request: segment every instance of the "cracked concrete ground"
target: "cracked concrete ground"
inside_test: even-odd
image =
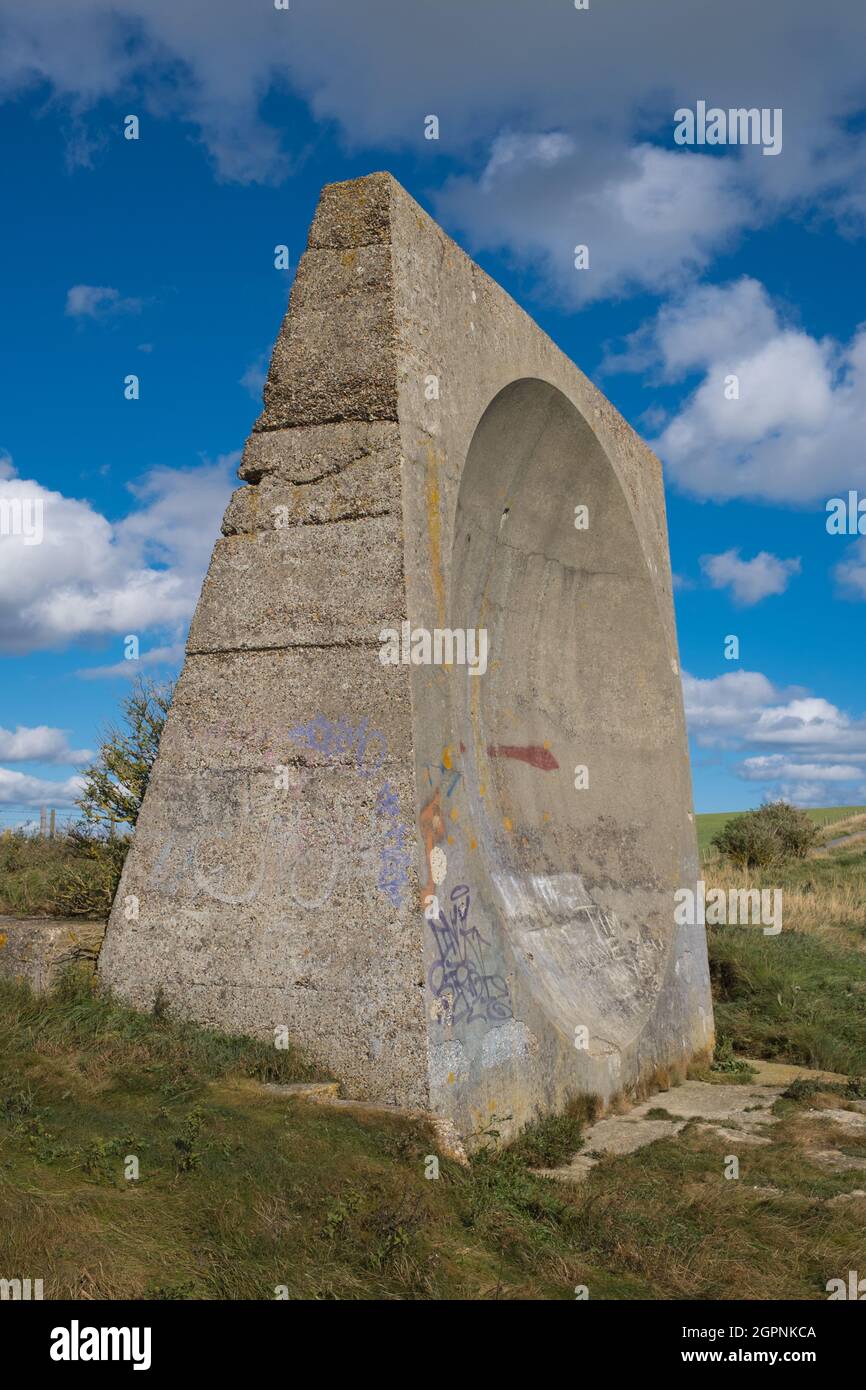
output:
[[[585,1133],[583,1149],[561,1167],[535,1170],[538,1175],[579,1184],[605,1155],[628,1155],[659,1140],[675,1137],[691,1122],[701,1131],[715,1136],[735,1153],[744,1146],[759,1147],[773,1143],[770,1131],[782,1118],[772,1112],[775,1103],[793,1081],[813,1081],[834,1084],[849,1080],[845,1076],[786,1064],[749,1062],[759,1078],[747,1084],[709,1083],[693,1079],[655,1095],[622,1114],[609,1114],[592,1125]],[[866,1136],[866,1100],[850,1099],[844,1109],[827,1105],[800,1111],[800,1121],[816,1131],[800,1144],[803,1156],[814,1165],[837,1173],[866,1168],[866,1156],[839,1148],[847,1136]],[[374,1116],[393,1115],[424,1120],[432,1125],[440,1152],[466,1166],[468,1158],[453,1124],[429,1113],[340,1099],[338,1082],[284,1084],[255,1083],[263,1090],[290,1100],[305,1100]],[[841,1204],[866,1198],[866,1192],[857,1189],[832,1200]],[[769,1198],[786,1196],[781,1188],[767,1185],[754,1189]]]
[[[690,1120],[705,1121],[704,1127],[716,1131],[720,1136],[751,1144],[769,1142],[760,1130],[777,1122],[770,1110],[785,1087],[756,1084],[715,1084],[688,1080],[679,1086],[657,1094],[622,1115],[607,1115],[587,1129],[583,1148],[568,1164],[558,1168],[539,1170],[543,1175],[566,1181],[582,1181],[603,1155],[631,1153],[657,1140],[676,1136]],[[665,1116],[657,1115],[658,1110],[666,1112]]]
[[[799,1067],[766,1063],[753,1063],[761,1079],[748,1084],[716,1084],[693,1080],[655,1095],[623,1114],[605,1116],[585,1132],[583,1149],[566,1164],[552,1169],[535,1170],[541,1175],[568,1182],[581,1182],[604,1155],[628,1155],[658,1140],[677,1136],[690,1121],[730,1144],[758,1146],[773,1142],[767,1130],[780,1122],[772,1112],[774,1104],[793,1080],[846,1081],[845,1077]],[[805,1120],[860,1135],[866,1132],[866,1102],[853,1101],[853,1109],[816,1109],[805,1112]],[[830,1142],[824,1147],[809,1144],[804,1153],[814,1163],[837,1171],[865,1167],[864,1158],[848,1156]],[[770,1076],[776,1084],[767,1084]]]

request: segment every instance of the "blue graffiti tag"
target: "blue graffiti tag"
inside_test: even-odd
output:
[[[504,976],[488,973],[483,950],[491,945],[478,929],[467,925],[470,905],[470,893],[467,885],[457,885],[451,892],[451,922],[442,908],[430,922],[438,953],[428,971],[428,984],[434,996],[448,1004],[440,1020],[444,1023],[471,1023],[480,1019],[492,1024],[513,1018],[508,986]]]

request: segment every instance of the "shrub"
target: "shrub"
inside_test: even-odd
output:
[[[805,811],[797,809],[789,803],[781,800],[763,805],[756,814],[772,827],[780,842],[784,857],[803,859],[817,839],[818,829]]]
[[[102,836],[91,832],[86,825],[79,825],[68,831],[67,840],[74,849],[74,854],[61,865],[57,874],[54,891],[55,910],[61,915],[75,917],[103,918],[109,914],[120,879],[123,866],[132,838],[127,835]]]
[[[765,804],[756,810],[732,817],[714,837],[711,843],[726,857],[740,867],[761,868],[793,858],[804,858],[815,840],[818,832],[806,813],[783,801]]]
[[[5,831],[0,838],[0,911],[20,916],[41,915],[103,919],[109,914],[154,762],[172,695],[172,687],[140,680],[122,702],[122,723],[105,729],[99,753],[93,763],[83,770],[84,786],[78,802],[82,819],[51,838],[20,831]]]

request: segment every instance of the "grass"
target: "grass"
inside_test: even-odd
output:
[[[708,938],[718,1044],[731,1046],[735,1054],[800,1065],[852,1075],[866,1075],[866,954],[832,947],[810,934],[785,930],[777,937],[766,937],[755,927],[709,927]]]
[[[596,1299],[824,1299],[827,1280],[857,1268],[866,1232],[866,1202],[831,1200],[866,1187],[866,1143],[850,1130],[820,1137],[861,1163],[850,1171],[827,1170],[814,1156],[816,1128],[806,1111],[856,1106],[866,1095],[866,852],[853,845],[775,871],[784,894],[783,932],[767,938],[756,927],[708,929],[719,1045],[709,1081],[748,1081],[742,1055],[799,1063],[853,1077],[845,1087],[796,1082],[776,1105],[780,1120],[764,1147],[740,1147],[740,1181],[726,1181],[723,1161],[733,1142],[695,1124],[632,1154],[604,1157],[577,1188],[541,1178],[534,1169],[558,1166],[580,1149],[594,1109],[585,1101],[529,1127],[507,1148],[496,1147],[497,1116],[491,1114],[487,1142],[465,1168],[438,1157],[438,1178],[429,1177],[436,1142],[425,1123],[291,1101],[261,1088],[260,1082],[323,1079],[300,1053],[120,1006],[82,974],[70,974],[52,994],[36,997],[24,987],[0,982],[0,1277],[43,1278],[46,1296],[88,1299],[270,1299],[281,1289],[291,1298],[417,1300],[572,1300],[581,1285]],[[705,872],[709,886],[763,886],[739,883],[718,864]],[[663,1096],[650,1117],[667,1115]]]
[[[863,1172],[827,1173],[804,1156],[814,1131],[802,1114],[820,1102],[813,1088],[790,1092],[770,1146],[741,1152],[741,1181],[725,1181],[723,1155],[731,1146],[690,1124],[676,1141],[660,1141],[636,1153],[602,1160],[581,1187],[538,1178],[531,1169],[572,1153],[589,1114],[576,1104],[569,1114],[531,1128],[509,1149],[481,1148],[467,1169],[440,1158],[438,1180],[426,1177],[435,1147],[425,1124],[294,1102],[257,1088],[258,1079],[307,1079],[312,1070],[298,1054],[122,1008],[94,991],[92,982],[71,975],[54,994],[36,998],[21,986],[0,985],[0,1274],[45,1279],[45,1297],[163,1299],[268,1299],[284,1289],[292,1299],[572,1299],[583,1284],[594,1298],[825,1298],[827,1279],[856,1266],[863,1242],[863,1213],[857,1203],[828,1207],[828,1199],[863,1186]],[[131,1155],[139,1161],[138,1180],[123,1176]]]
[[[316,1300],[572,1300],[579,1285],[595,1298],[824,1298],[827,1279],[855,1266],[863,1245],[848,1213],[826,1201],[863,1184],[862,1173],[828,1173],[803,1158],[803,1107],[816,1105],[815,1092],[791,1100],[769,1146],[741,1153],[741,1181],[724,1180],[722,1154],[731,1149],[691,1124],[676,1141],[660,1141],[634,1154],[603,1159],[580,1188],[553,1183],[530,1172],[539,1159],[550,1162],[577,1141],[580,1114],[529,1131],[509,1149],[482,1148],[466,1170],[441,1158],[438,1179],[424,1177],[435,1147],[424,1123],[376,1118],[295,1102],[258,1090],[254,1079],[307,1076],[309,1068],[300,1056],[119,1008],[78,980],[39,1000],[20,987],[0,987],[0,1268],[6,1276],[43,1277],[45,1297],[246,1300],[287,1295]],[[124,1179],[130,1154],[139,1160],[139,1180]],[[768,1199],[759,1188],[784,1188],[784,1197]]]
[[[787,932],[803,933],[820,940],[822,944],[856,952],[866,952],[866,840],[851,846],[768,869],[743,871],[720,862],[704,865],[703,875],[708,890],[718,887],[728,892],[731,888],[780,889],[782,894],[782,936]]]
[[[6,830],[0,836],[0,913],[19,917],[40,916],[79,917],[97,920],[108,916],[122,865],[126,843],[118,838],[110,846],[94,840],[89,842],[72,834],[62,833],[51,839],[23,832]]]
[[[720,862],[704,865],[707,888],[779,888],[782,893],[782,933],[766,937],[758,926],[707,926],[718,1047],[736,1054],[866,1076],[866,844],[826,851],[770,870],[742,872]],[[825,840],[836,832],[826,831]]]
[[[557,1190],[529,1173],[528,1159],[560,1157],[579,1138],[575,1119],[547,1123],[521,1153],[481,1154],[469,1174],[443,1159],[438,1182],[424,1177],[434,1140],[424,1123],[368,1118],[285,1100],[254,1085],[260,1079],[308,1079],[313,1071],[298,1054],[120,1008],[78,975],[52,995],[36,998],[21,986],[0,985],[0,1270],[34,1269],[45,1281],[45,1295],[84,1298],[271,1298],[284,1285],[292,1298],[412,1298],[494,1296],[501,1287],[541,1297],[570,1296],[563,1276],[571,1214]],[[131,1155],[140,1163],[138,1181],[123,1176]]]

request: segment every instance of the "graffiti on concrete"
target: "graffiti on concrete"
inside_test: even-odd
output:
[[[467,885],[458,885],[450,893],[450,918],[442,907],[429,919],[437,953],[428,971],[428,986],[442,1006],[436,1015],[443,1024],[469,1024],[479,1020],[494,1024],[512,1019],[512,1009],[507,982],[502,975],[490,972],[485,956],[485,948],[490,948],[491,943],[478,928],[469,925],[470,891]]]
[[[332,762],[345,762],[365,778],[380,772],[387,757],[387,741],[381,732],[370,729],[366,717],[355,727],[344,716],[335,721],[320,714],[305,724],[298,725],[289,730],[289,737]],[[381,834],[378,858],[377,887],[397,908],[401,907],[409,881],[412,847],[408,829],[400,818],[399,796],[387,778],[377,789],[374,810],[374,820]]]
[[[185,882],[211,899],[228,906],[248,906],[257,900],[264,889],[289,898],[300,909],[322,908],[333,893],[342,870],[351,864],[347,844],[333,841],[326,852],[316,847],[298,807],[290,816],[273,815],[263,829],[247,834],[249,852],[242,880],[230,874],[225,865],[231,862],[229,847],[246,833],[243,825],[226,828],[209,822],[196,828],[176,831],[166,837],[148,877],[147,886],[164,894],[177,895]]]
[[[289,807],[261,818],[251,806],[250,787],[244,777],[236,785],[235,800],[229,808],[221,796],[211,801],[206,782],[184,788],[180,795],[193,799],[199,813],[165,838],[147,880],[150,887],[167,894],[177,894],[184,884],[225,906],[248,907],[263,895],[281,898],[302,909],[322,909],[345,878],[372,881],[394,906],[400,907],[408,884],[412,850],[409,833],[401,819],[398,794],[389,780],[383,780],[366,815],[340,827],[332,815],[326,823],[312,813],[305,794],[304,770],[297,769],[285,789]],[[354,726],[344,718],[332,720],[320,714],[283,732],[283,736],[334,765],[344,764],[364,779],[379,775],[387,756],[387,740],[364,719]]]
[[[380,789],[376,797],[375,812],[378,820],[385,825],[384,837],[381,845],[379,872],[377,886],[397,908],[402,905],[404,891],[409,884],[408,871],[412,855],[407,828],[400,820],[399,798],[387,780]]]
[[[492,758],[504,758],[524,762],[537,769],[545,771],[557,770],[560,766],[556,758],[546,745],[496,745],[490,744],[487,748],[487,755]]]
[[[353,726],[343,717],[333,721],[320,713],[305,724],[298,724],[288,730],[289,738],[333,762],[345,762],[352,766],[364,777],[368,777],[381,769],[387,756],[387,742],[383,734],[369,728],[367,718],[362,719],[357,726]]]
[[[508,745],[491,743],[486,746],[487,756],[492,759],[506,759],[523,762],[539,770],[547,772],[559,769],[560,765],[557,759],[547,744]],[[426,763],[422,765],[426,774],[428,786],[432,785],[434,769],[438,771],[443,783],[447,780],[446,796],[450,797],[464,774],[453,766],[455,755],[450,747],[445,747],[438,764]],[[465,743],[460,742],[458,746],[461,755],[466,753]]]

